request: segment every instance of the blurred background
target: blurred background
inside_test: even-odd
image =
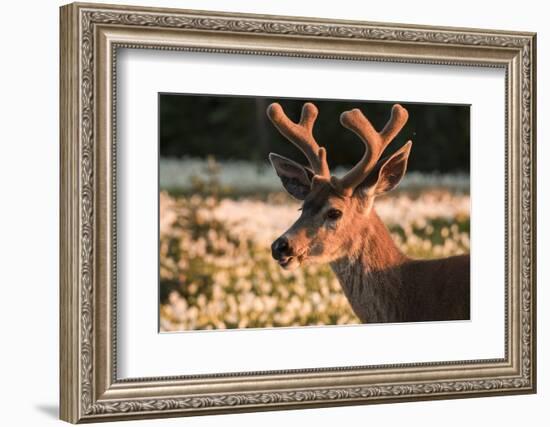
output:
[[[340,125],[339,116],[345,110],[360,108],[378,130],[388,121],[393,102],[378,102],[168,94],[159,94],[160,208],[160,331],[345,324],[358,323],[328,265],[303,267],[293,272],[283,271],[270,256],[270,244],[298,218],[299,203],[286,194],[268,161],[268,152],[276,152],[301,163],[306,162],[301,152],[279,134],[265,115],[270,102],[279,102],[292,120],[298,121],[303,103],[310,100],[316,104],[320,112],[313,132],[319,145],[326,147],[332,174],[341,175],[361,158],[364,148],[358,137]],[[409,112],[409,122],[386,151],[392,152],[411,138],[413,144],[407,174],[397,190],[377,200],[375,207],[403,251],[413,257],[425,258],[440,257],[469,252],[470,199],[469,195],[470,129],[470,106],[401,103]]]

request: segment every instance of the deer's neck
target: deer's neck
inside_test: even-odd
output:
[[[362,322],[396,322],[405,320],[407,303],[408,298],[403,285],[401,266],[408,260],[406,256],[400,252],[387,229],[373,209],[362,225],[354,234],[353,238],[349,243],[349,248],[344,256],[331,263],[332,268],[338,278],[346,296],[356,314]]]

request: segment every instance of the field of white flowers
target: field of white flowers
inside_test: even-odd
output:
[[[276,188],[266,184],[273,177],[255,181],[261,185],[255,187],[249,179],[254,179],[253,167],[247,165],[240,179],[229,184],[224,179],[224,169],[232,169],[225,175],[237,174],[235,165],[203,164],[185,183],[192,182],[192,189],[163,182],[161,161],[161,187],[172,190],[160,192],[160,323],[161,331],[344,324],[358,323],[328,265],[309,266],[290,272],[281,269],[270,255],[270,243],[298,218],[298,203]],[[417,175],[414,183],[405,184],[401,190],[378,200],[375,206],[400,248],[409,256],[421,258],[441,257],[469,252],[469,228],[470,196],[465,190],[467,177],[438,177]]]

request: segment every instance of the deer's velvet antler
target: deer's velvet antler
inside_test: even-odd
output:
[[[315,175],[319,176],[326,179],[330,178],[330,172],[326,157],[326,150],[318,145],[313,136],[313,126],[318,115],[318,109],[313,103],[305,103],[303,106],[300,120],[297,124],[290,120],[278,103],[272,103],[267,110],[267,115],[280,133],[301,150],[306,157]]]
[[[405,125],[408,119],[408,111],[399,104],[395,104],[392,108],[391,117],[381,132],[377,132],[369,121],[358,108],[342,113],[340,120],[342,125],[351,130],[360,137],[365,145],[365,152],[361,160],[348,172],[340,179],[333,177],[332,182],[338,190],[346,195],[351,195],[353,191],[372,171],[386,148]]]
[[[386,148],[405,125],[408,119],[407,109],[396,103],[392,108],[390,119],[379,133],[359,109],[343,112],[340,117],[341,124],[358,135],[365,145],[365,152],[361,160],[341,178],[330,176],[330,172],[326,157],[326,150],[318,145],[313,136],[313,127],[318,114],[318,108],[313,104],[308,102],[303,105],[300,121],[296,123],[290,120],[278,103],[271,104],[267,110],[268,116],[280,133],[301,150],[306,157],[315,175],[323,181],[329,180],[336,191],[345,196],[351,196],[355,188],[361,184],[373,170]],[[314,178],[312,184],[318,180]]]

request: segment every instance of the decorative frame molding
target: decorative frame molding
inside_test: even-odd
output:
[[[536,35],[531,33],[432,27],[257,15],[250,15],[76,3],[61,7],[61,28],[60,135],[61,139],[60,298],[60,345],[61,419],[71,422],[97,421],[350,404],[358,404],[508,394],[533,393],[536,389],[535,273],[536,265],[535,81]],[[506,265],[506,326],[504,359],[360,367],[123,380],[116,378],[116,153],[115,149],[116,53],[118,47],[182,50],[260,55],[275,55],[338,59],[500,67],[506,69]]]

